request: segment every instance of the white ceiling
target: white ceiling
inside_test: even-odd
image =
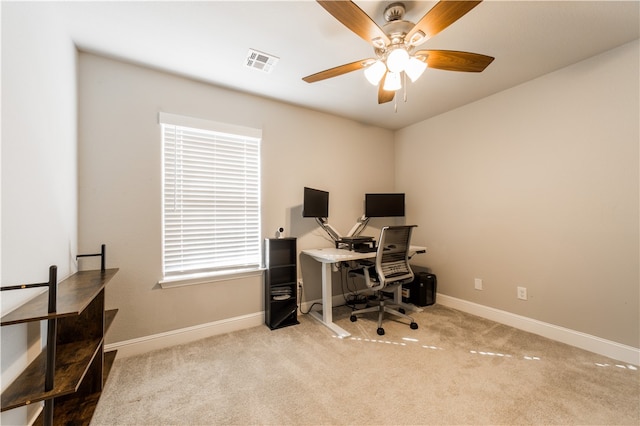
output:
[[[313,0],[296,1],[96,2],[75,2],[49,3],[47,7],[55,7],[56,18],[65,26],[80,49],[167,71],[217,85],[347,117],[368,124],[391,129],[401,128],[511,87],[639,38],[640,1],[485,1],[425,44],[420,48],[470,51],[496,57],[494,61],[483,73],[463,73],[428,69],[418,81],[408,85],[406,103],[397,95],[397,113],[393,102],[377,105],[377,89],[367,82],[361,70],[312,84],[305,83],[300,78],[325,69],[373,56],[373,50],[366,42],[342,25]],[[281,58],[271,73],[267,74],[244,66],[246,54],[250,47]],[[416,22],[437,2],[431,1],[406,1],[406,20]],[[389,1],[355,1],[359,6],[380,25],[385,24],[381,14]]]

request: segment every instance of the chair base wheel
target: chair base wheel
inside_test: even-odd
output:
[[[403,314],[407,313],[406,312],[404,308],[399,308],[398,311]]]
[[[381,327],[377,329],[377,334],[382,336],[383,335],[385,334],[385,330]]]
[[[357,321],[357,317],[355,315],[351,315],[350,317],[350,321],[353,322]]]
[[[413,321],[410,325],[410,328],[416,330],[414,329],[418,329],[418,324],[414,322]]]

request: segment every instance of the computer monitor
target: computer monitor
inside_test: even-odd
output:
[[[303,206],[302,217],[327,218],[329,215],[329,192],[311,188],[304,187]]]
[[[365,216],[370,218],[377,217],[401,217],[405,215],[405,193],[369,193],[365,195]]]

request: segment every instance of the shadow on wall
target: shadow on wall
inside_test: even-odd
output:
[[[298,238],[301,238],[318,230],[318,223],[312,218],[303,218],[302,213],[303,205],[301,204],[288,209],[287,219],[289,230],[285,235]]]

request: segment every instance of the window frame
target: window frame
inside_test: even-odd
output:
[[[235,279],[260,274],[262,270],[262,240],[261,223],[262,219],[261,186],[261,152],[262,130],[248,127],[163,112],[159,112],[158,117],[161,134],[161,170],[162,182],[161,186],[162,218],[161,240],[162,270],[162,278],[158,283],[164,288],[222,280]],[[167,188],[166,177],[167,161],[165,151],[165,126],[176,126],[186,129],[194,129],[198,132],[211,132],[215,138],[225,139],[226,136],[233,141],[243,140],[243,146],[247,144],[257,144],[254,166],[250,168],[252,173],[257,174],[257,179],[250,181],[257,186],[257,200],[250,205],[256,208],[257,227],[255,232],[250,232],[250,242],[246,244],[252,247],[250,257],[251,262],[222,267],[219,265],[210,267],[206,270],[194,270],[172,271],[167,269],[166,260],[167,255],[166,248],[166,196],[165,192]]]

